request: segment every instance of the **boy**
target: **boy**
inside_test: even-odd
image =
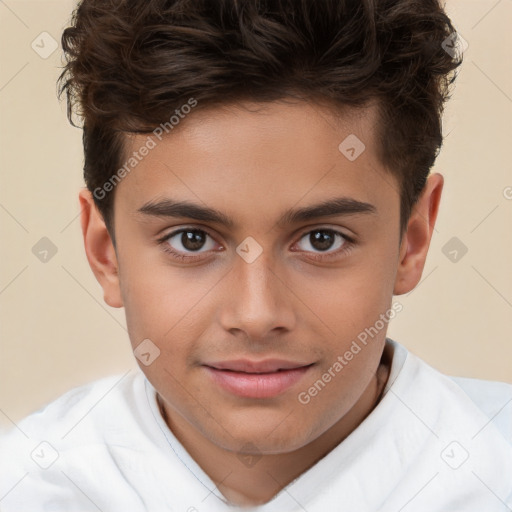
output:
[[[395,297],[411,291],[420,280],[438,211],[444,179],[439,174],[428,175],[442,142],[440,116],[459,60],[452,55],[454,29],[437,0],[284,0],[280,1],[236,0],[82,0],[61,40],[69,61],[60,79],[71,120],[74,107],[83,118],[86,189],[80,191],[81,223],[88,260],[110,306],[125,308],[130,340],[141,371],[105,379],[73,390],[23,421],[2,439],[0,509],[4,511],[224,511],[242,509],[266,512],[345,510],[370,511],[503,511],[512,508],[512,385],[443,376],[385,335],[389,321],[403,309]]]

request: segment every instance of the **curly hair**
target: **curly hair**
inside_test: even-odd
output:
[[[376,149],[380,161],[400,182],[400,225],[402,233],[442,145],[442,112],[463,55],[445,52],[444,43],[456,33],[439,0],[81,0],[73,12],[71,23],[63,32],[61,42],[67,60],[59,79],[58,98],[66,91],[68,120],[74,127],[73,113],[83,120],[84,177],[87,188],[92,191],[104,185],[125,160],[125,134],[148,133],[170,118],[168,114],[195,97],[196,109],[246,100],[269,102],[287,98],[322,99],[339,112],[345,107],[363,107],[371,100],[376,100],[379,115],[376,130]],[[95,202],[113,239],[113,203],[115,189]]]

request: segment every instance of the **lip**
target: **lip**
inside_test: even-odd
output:
[[[205,363],[206,366],[221,370],[229,370],[250,373],[264,373],[275,372],[279,370],[283,370],[294,369],[310,365],[312,363],[304,362],[295,362],[282,359],[277,359],[267,359],[260,361],[253,361],[246,359],[241,359],[208,363]]]
[[[204,366],[214,382],[222,388],[227,391],[238,396],[248,398],[270,398],[278,395],[289,389],[300,381],[313,365],[312,363],[308,365],[299,366],[295,363],[286,362],[289,367],[284,369],[282,368],[275,369],[277,365],[281,365],[284,363],[274,360],[254,364],[246,365],[247,361],[229,362],[229,365],[238,367],[236,370],[231,369],[214,367],[207,365]],[[273,368],[273,371],[262,372],[260,368]],[[248,368],[252,371],[238,371],[240,367]]]

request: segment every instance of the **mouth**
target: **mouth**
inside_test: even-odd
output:
[[[247,398],[270,398],[278,395],[291,388],[299,382],[315,363],[305,364],[274,360],[261,361],[263,362],[235,361],[203,365],[214,383],[231,394]]]

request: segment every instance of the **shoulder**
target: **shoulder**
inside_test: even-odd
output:
[[[489,420],[501,433],[508,443],[512,445],[512,384],[502,382],[471,378],[449,376],[449,379],[462,389],[469,397],[476,406],[487,416]]]
[[[133,438],[137,433],[136,402],[142,400],[144,381],[142,372],[131,370],[122,375],[109,376],[72,389],[41,409],[31,414],[0,434],[0,496],[6,496],[2,501],[2,510],[11,511],[30,508],[34,510],[53,510],[55,503],[64,504],[64,508],[54,508],[59,511],[65,509],[70,512],[81,509],[85,510],[75,484],[86,490],[90,482],[97,480],[98,476],[90,472],[100,463],[102,475],[114,484],[119,472],[112,450],[117,450],[124,454],[132,450]]]
[[[37,436],[46,431],[59,429],[60,434],[65,438],[68,434],[68,429],[73,429],[84,421],[86,425],[120,408],[128,395],[133,394],[134,387],[140,376],[136,371],[128,371],[121,375],[112,375],[71,389],[47,405],[29,415],[17,423],[15,427],[3,432],[3,436],[9,436],[16,435],[21,432],[26,434],[26,437]]]
[[[512,384],[502,382],[447,375],[439,371],[411,352],[406,347],[395,341],[387,338],[387,347],[392,355],[392,366],[389,380],[386,390],[392,387],[394,391],[402,396],[409,396],[416,409],[422,407],[426,410],[430,406],[433,420],[441,410],[451,412],[452,418],[457,423],[472,424],[475,431],[485,430],[490,437],[500,438],[510,447],[512,443]]]

